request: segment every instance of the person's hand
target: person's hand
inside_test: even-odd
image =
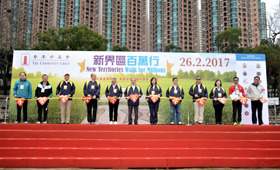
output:
[[[95,95],[91,98],[96,99],[96,95]]]
[[[261,97],[258,97],[258,100],[261,100]]]
[[[71,97],[71,94],[68,94],[68,97]]]
[[[30,101],[30,99],[28,99],[28,104]]]
[[[158,97],[160,97],[160,94],[158,94]]]
[[[121,98],[122,97],[118,97],[119,101]]]
[[[208,100],[208,98],[206,97],[203,98],[206,100]]]
[[[169,95],[169,99],[172,99],[171,95],[170,97]]]
[[[252,97],[249,99],[253,100],[255,98]]]
[[[91,98],[91,95],[89,94],[86,96]]]
[[[180,100],[182,100],[182,97],[179,97]]]
[[[15,98],[17,98],[17,95],[14,95]]]
[[[58,95],[57,93],[57,97],[60,97],[59,93]]]
[[[148,98],[146,98],[147,103],[148,102]]]
[[[34,98],[37,99],[37,97]]]
[[[234,102],[237,102],[237,100],[238,99],[234,98]]]
[[[217,101],[217,98],[214,98],[215,101]]]
[[[193,96],[196,98],[200,97],[196,94]]]
[[[49,98],[50,97],[46,97],[47,101]]]

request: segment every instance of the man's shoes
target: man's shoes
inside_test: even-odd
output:
[[[113,124],[116,125],[118,124],[117,121],[114,121]]]
[[[93,124],[90,122],[86,123],[89,124]]]
[[[47,124],[47,121],[44,121],[43,124]]]
[[[35,123],[39,124],[42,122],[38,121]]]
[[[24,124],[28,124],[28,122],[26,121],[24,121]]]
[[[19,124],[19,121],[16,121],[13,123],[18,124]]]
[[[174,125],[174,122],[169,123],[172,125]]]
[[[182,123],[180,122],[178,122],[178,125],[182,125]]]
[[[112,125],[113,123],[113,121],[110,121],[109,124]]]
[[[240,124],[238,125],[243,126],[243,123],[241,122],[238,123]]]
[[[128,125],[132,125],[132,123],[128,123]]]
[[[234,126],[238,125],[237,122],[234,122],[233,126],[234,124]]]
[[[60,122],[60,124],[65,124],[65,122]]]

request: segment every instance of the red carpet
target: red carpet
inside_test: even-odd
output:
[[[280,126],[187,126],[183,125],[179,126],[161,125],[156,126],[146,125],[84,125],[78,124],[68,125],[46,124],[48,125],[28,124],[0,124],[0,167],[42,167],[46,168],[51,167],[103,168],[172,168],[195,167],[249,167],[253,168],[262,167],[280,167]]]

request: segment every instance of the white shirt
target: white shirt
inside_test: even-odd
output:
[[[135,89],[135,85],[132,85],[133,92]]]
[[[153,91],[155,89],[155,85],[153,85]]]

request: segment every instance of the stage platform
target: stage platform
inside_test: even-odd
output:
[[[166,168],[209,167],[248,167],[252,168],[265,167],[280,167],[280,126],[255,126],[249,125],[241,126],[223,125],[225,126],[207,125],[195,125],[191,126],[183,125],[109,125],[61,124],[0,124],[0,167],[19,168],[60,168],[65,167],[88,168]]]

